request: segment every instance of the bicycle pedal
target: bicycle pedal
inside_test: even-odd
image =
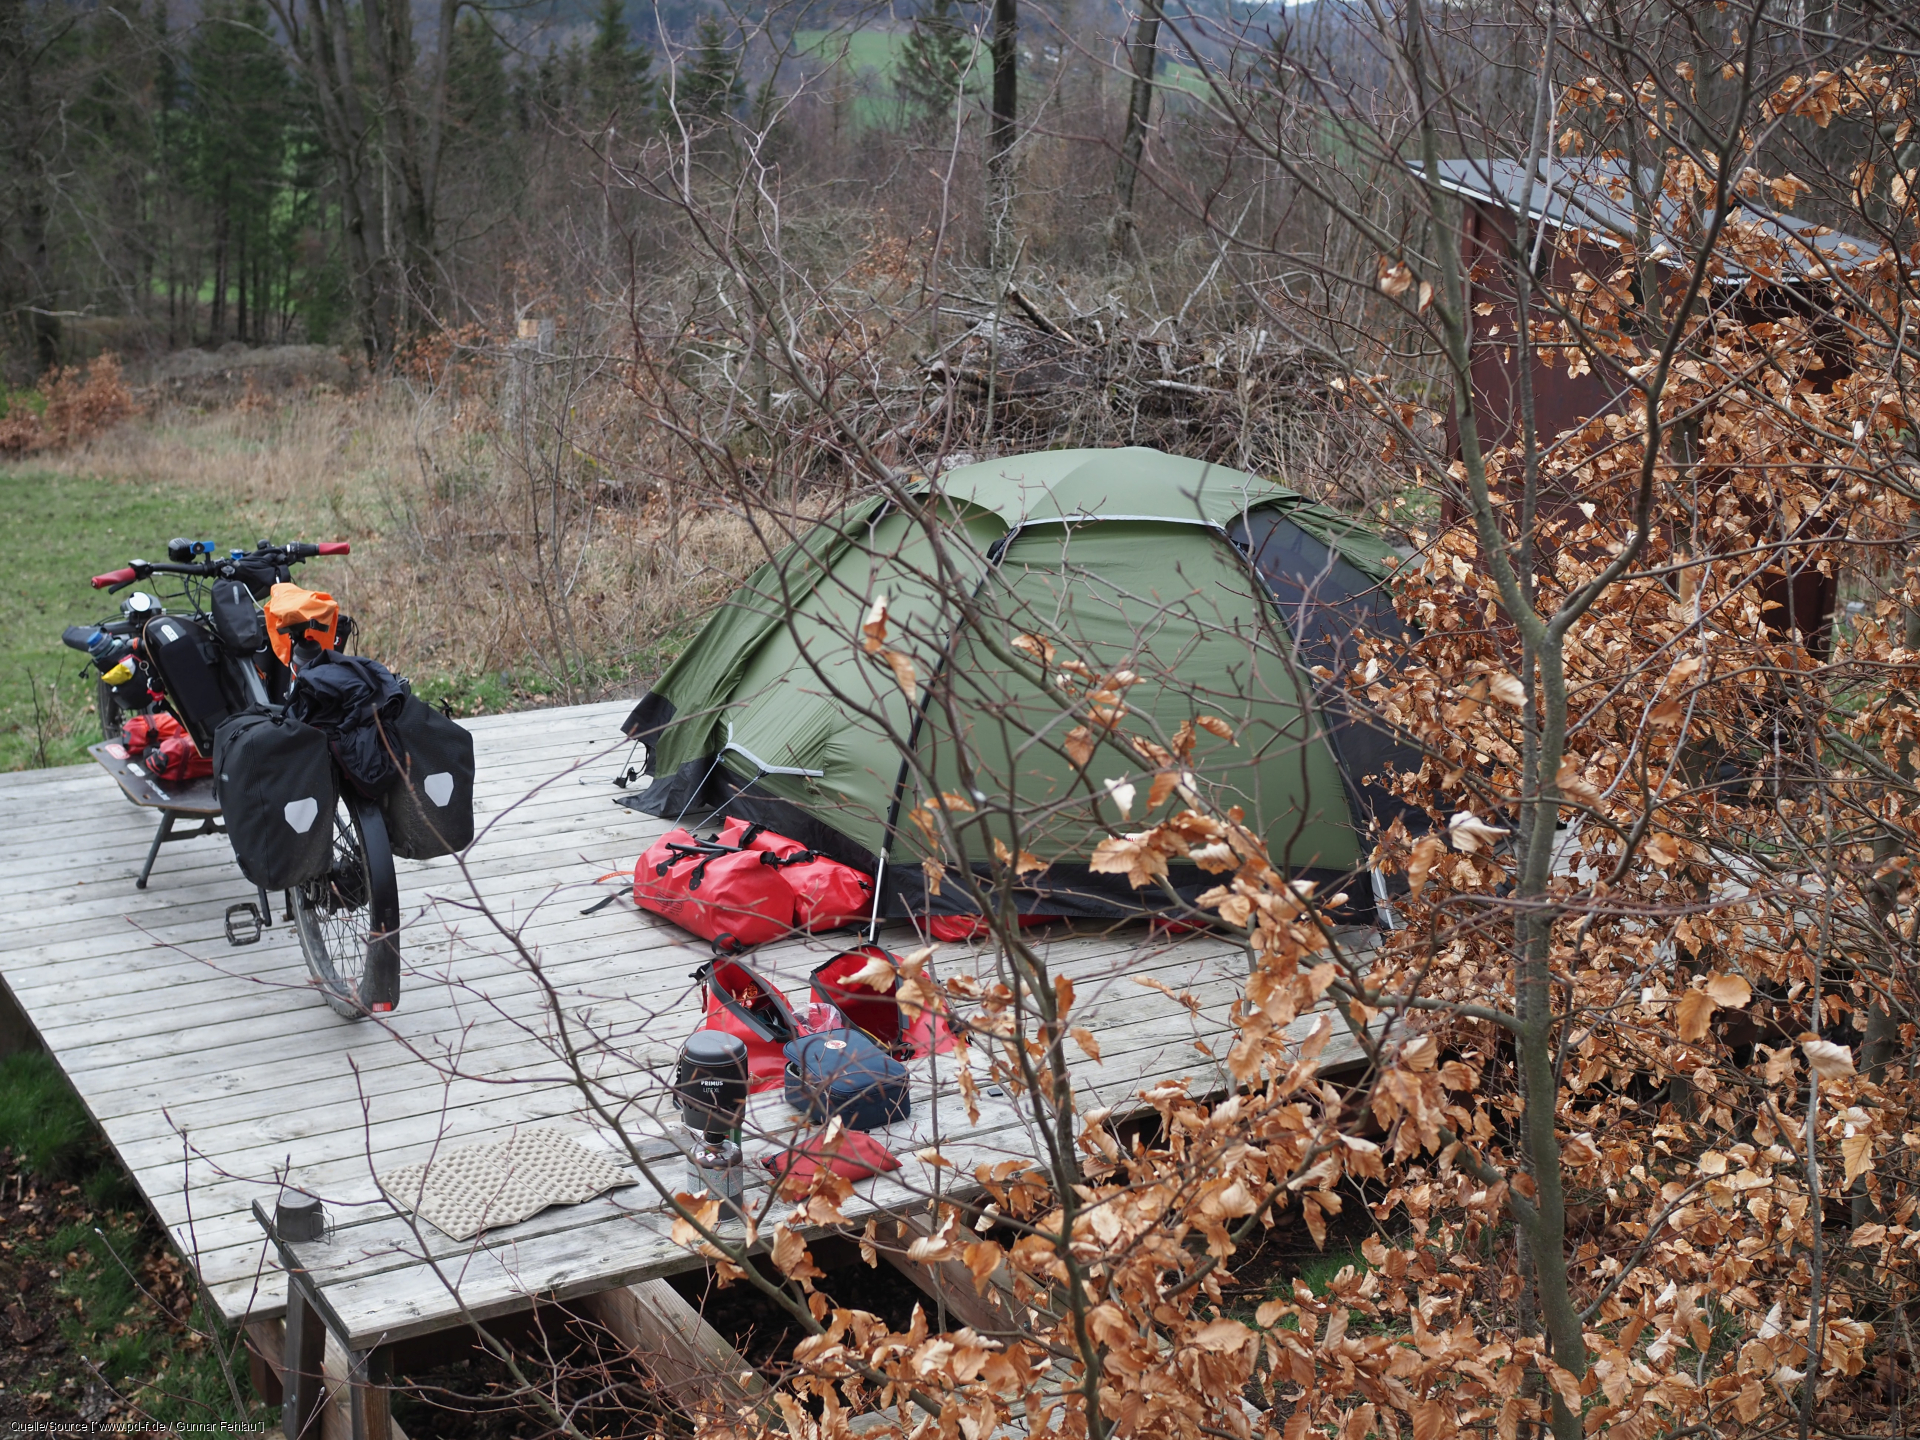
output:
[[[260,942],[267,920],[253,902],[242,902],[226,908],[225,917],[225,934],[230,946],[247,946]]]

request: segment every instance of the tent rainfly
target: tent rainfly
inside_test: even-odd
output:
[[[1385,588],[1394,552],[1378,534],[1269,480],[1144,448],[1053,451],[974,464],[914,487],[908,505],[868,498],[824,520],[743,583],[638,705],[622,728],[645,746],[650,787],[621,803],[669,819],[723,807],[884,879],[877,901],[884,917],[974,912],[954,867],[986,868],[996,847],[1024,857],[1015,896],[1022,914],[1109,918],[1175,911],[1219,879],[1177,862],[1166,887],[1132,888],[1126,876],[1093,871],[1087,862],[1099,840],[1142,823],[1162,747],[1203,715],[1227,722],[1198,729],[1182,783],[1220,813],[1237,804],[1280,870],[1349,892],[1353,920],[1373,918],[1377,888],[1365,875],[1371,830],[1398,817],[1417,830],[1427,821],[1377,782],[1387,769],[1418,770],[1420,757],[1347,706],[1345,682],[1360,634],[1404,635]],[[958,828],[936,824],[943,802]]]

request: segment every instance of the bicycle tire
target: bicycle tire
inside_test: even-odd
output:
[[[124,721],[130,713],[122,703],[116,691],[103,680],[96,680],[96,710],[103,740],[116,742],[122,738]]]
[[[399,902],[391,848],[382,814],[375,804],[343,793],[335,806],[333,861],[328,873],[292,890],[294,927],[311,976],[330,1009],[347,1020],[395,1010],[399,999]]]

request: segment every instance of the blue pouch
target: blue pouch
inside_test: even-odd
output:
[[[802,1036],[783,1047],[786,1058],[784,1095],[789,1105],[817,1124],[838,1117],[850,1130],[870,1130],[907,1117],[911,1109],[906,1068],[863,1031],[849,1028],[824,1031]]]

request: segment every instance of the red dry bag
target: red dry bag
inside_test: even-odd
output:
[[[719,838],[721,844],[771,853],[779,862],[781,872],[794,893],[796,927],[814,933],[861,924],[869,918],[872,906],[872,880],[860,871],[841,862],[816,854],[791,838],[735,817],[728,817]]]
[[[141,756],[141,763],[155,779],[178,783],[211,776],[213,772],[213,762],[198,750],[190,736],[184,733],[175,733],[147,745]]]
[[[742,960],[721,958],[705,963],[692,977],[702,986],[705,1014],[701,1028],[735,1035],[745,1043],[748,1056],[750,1090],[757,1092],[783,1084],[786,1061],[784,1047],[799,1036],[800,1028],[782,993]]]
[[[785,935],[791,930],[794,917],[793,891],[766,853],[700,841],[683,828],[669,832],[642,855],[635,868],[634,895],[635,903],[712,942],[717,952],[729,953]]]
[[[185,736],[186,729],[176,717],[165,712],[154,714],[132,716],[122,721],[121,738],[129,755],[136,755],[172,736]]]

